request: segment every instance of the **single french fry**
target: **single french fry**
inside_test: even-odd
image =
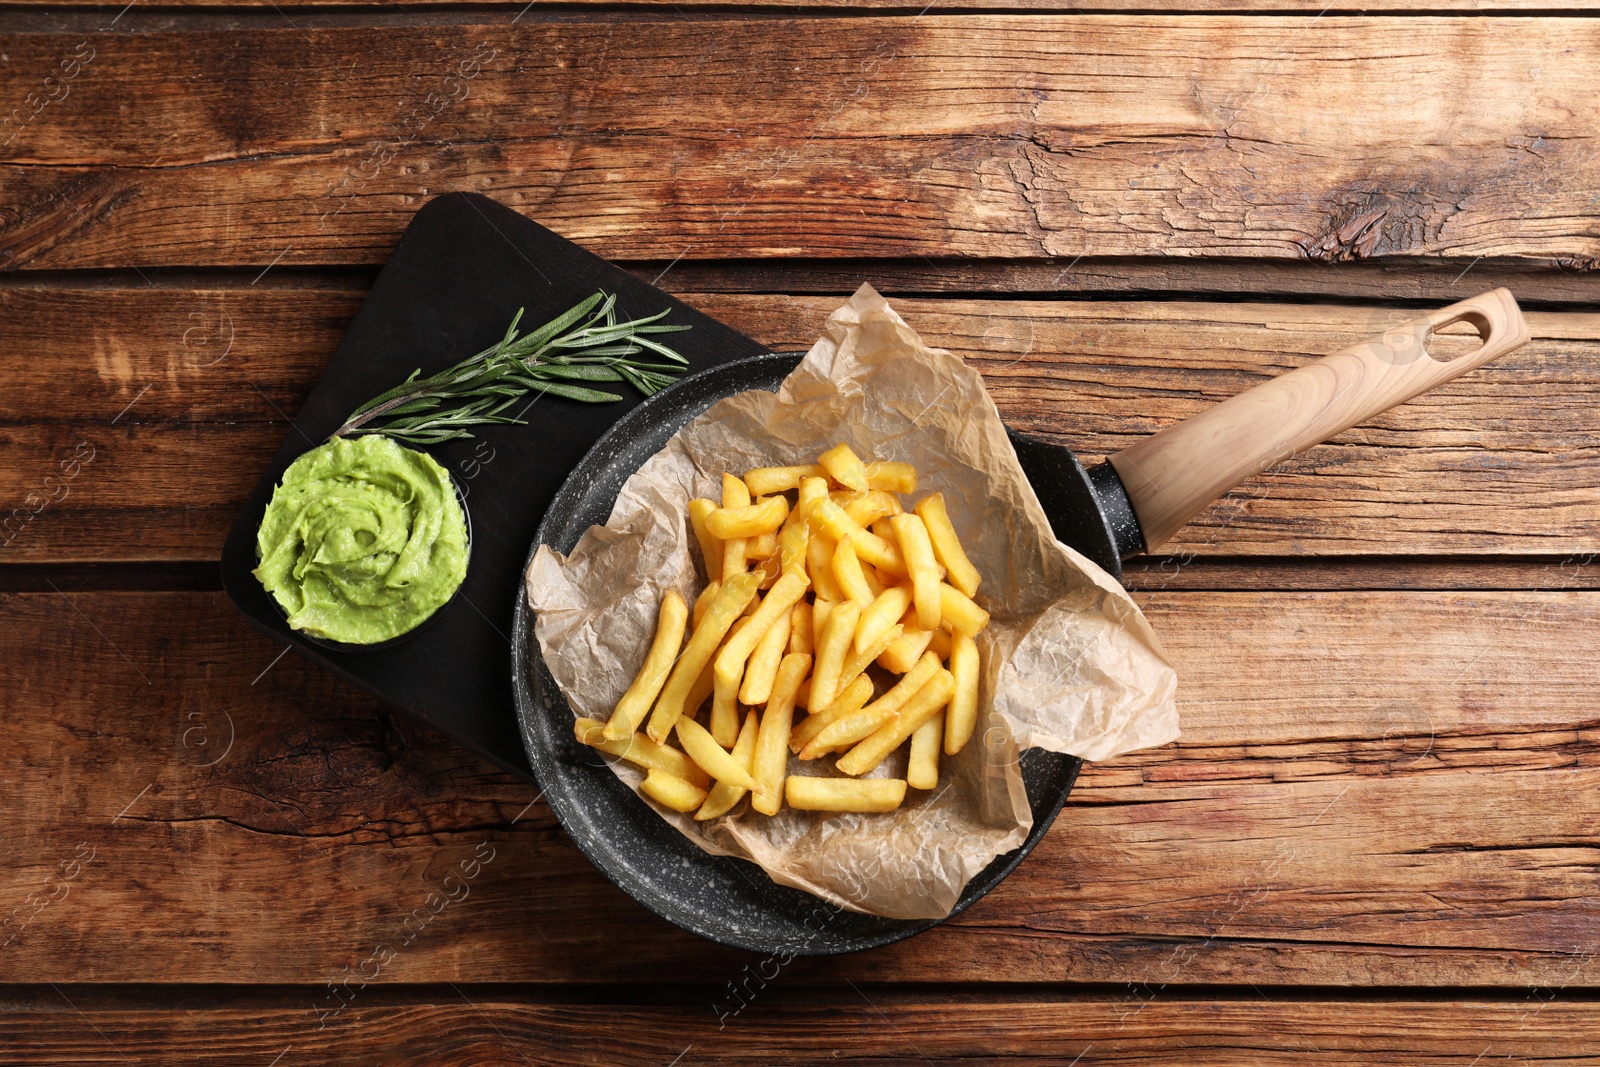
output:
[[[834,750],[851,746],[869,736],[895,716],[896,711],[874,711],[869,707],[839,717],[825,726],[798,754],[802,760],[811,760]]]
[[[697,628],[700,624],[705,612],[714,598],[721,584],[720,577],[712,580],[698,596],[692,611],[692,626]]]
[[[813,609],[811,604],[802,599],[791,609],[791,632],[787,651],[810,654],[814,651]]]
[[[783,524],[789,513],[789,507],[786,499],[782,495],[765,497],[758,502],[744,506],[718,508],[707,515],[706,524],[710,533],[725,540],[736,538],[753,538],[765,533],[775,533]]]
[[[812,681],[811,699],[824,706],[832,701],[838,690],[845,657],[852,641],[861,610],[855,602],[847,600],[835,605],[829,613],[822,639],[816,647],[816,663]]]
[[[879,490],[870,490],[864,493],[830,494],[830,498],[835,499],[852,519],[865,528],[871,527],[873,523],[885,517],[902,513],[903,509],[894,494]]]
[[[748,789],[754,788],[755,782],[749,772],[746,764],[741,764],[719,745],[707,730],[689,717],[682,717],[677,722],[675,730],[686,755],[713,779],[720,782],[726,782]]]
[[[819,595],[812,605],[813,633],[813,655],[816,648],[821,644],[828,617],[835,604],[833,600],[825,598]]]
[[[897,779],[870,779],[860,780],[799,776],[788,777],[785,787],[786,798],[791,807],[801,810],[872,813],[893,811],[899,807],[905,797],[907,782]]]
[[[684,753],[653,741],[643,734],[636,734],[621,740],[612,740],[605,737],[605,723],[593,719],[577,718],[574,724],[574,735],[579,742],[647,769],[659,769],[698,784],[706,784],[710,779]]]
[[[974,636],[986,626],[990,619],[990,614],[979,606],[970,598],[948,584],[940,583],[939,590],[942,617],[949,625],[953,632]]]
[[[713,701],[710,719],[710,731],[719,744],[724,744],[724,739],[730,742],[736,738],[739,720],[737,696],[741,678],[725,679],[714,670],[714,661],[706,666],[712,673],[713,683],[712,687]],[[747,615],[736,620],[728,632],[726,640],[731,639],[749,624],[750,620]],[[692,716],[695,709],[686,705],[685,714]]]
[[[807,547],[807,575],[819,599],[837,602],[846,599],[832,570],[831,564],[838,542],[820,529],[813,529],[810,534]]]
[[[748,540],[740,537],[723,542],[724,552],[722,579],[725,582],[738,574],[744,573],[747,566],[746,555]]]
[[[706,526],[706,518],[717,506],[714,502],[704,498],[696,498],[687,506],[692,529],[701,551],[706,573],[709,579],[719,579],[723,571],[723,557],[724,551],[722,541],[711,534]]]
[[[949,669],[953,677],[955,686],[948,708],[943,743],[946,754],[954,755],[961,751],[974,732],[977,718],[980,662],[978,649],[971,636],[957,633],[952,639],[949,657]]]
[[[781,662],[766,709],[762,715],[751,772],[756,783],[752,799],[752,807],[765,815],[775,815],[781,809],[788,755],[787,743],[791,730],[795,692],[811,667],[811,656],[791,652]]]
[[[765,560],[775,555],[778,549],[778,537],[776,533],[771,531],[747,538],[746,560]]]
[[[748,790],[720,780],[712,787],[706,800],[694,816],[698,822],[719,817],[729,811],[744,797]],[[752,710],[746,717],[731,753],[732,758],[748,771],[752,764],[758,732],[758,718]]]
[[[917,624],[920,629],[931,631],[937,628],[941,619],[940,577],[936,569],[938,565],[926,527],[919,515],[913,513],[894,516],[890,521],[909,571],[913,588],[913,599],[917,615]]]
[[[725,472],[721,480],[722,496],[720,508],[725,509],[739,508],[750,505],[753,499],[743,480]]]
[[[858,676],[836,696],[832,703],[825,708],[815,710],[804,720],[792,729],[789,744],[791,751],[800,752],[827,726],[837,719],[857,711],[864,707],[873,695],[873,685],[870,679],[864,674]]]
[[[606,728],[606,736],[615,741],[632,735],[644,719],[658,696],[681,646],[688,619],[688,609],[678,592],[668,590],[658,610],[658,621],[652,644],[634,679],[615,707]]]
[[[721,576],[724,581],[746,570],[747,540],[741,536],[723,541],[723,564]],[[725,472],[722,478],[722,500],[721,509],[737,508],[750,505],[752,499],[744,482]],[[710,514],[707,518],[708,532],[710,532]]]
[[[944,717],[936,714],[929,718],[912,733],[906,780],[911,788],[928,790],[937,787],[939,771],[939,753],[945,722]]]
[[[944,567],[950,584],[969,597],[974,595],[982,578],[967,556],[949,518],[942,493],[933,493],[923,498],[914,507],[915,513],[922,518],[936,558]]]
[[[799,512],[808,522],[810,518],[809,510],[817,500],[828,498],[830,494],[826,474],[823,472],[816,476],[807,476],[802,478],[799,487],[795,511]]]
[[[765,596],[757,610],[751,615],[749,624],[737,634],[731,636],[716,655],[715,662],[719,685],[729,680],[736,688],[752,652],[771,626],[784,616],[805,593],[806,586],[805,579],[797,572],[789,572],[780,577]]]
[[[656,769],[650,769],[640,787],[641,792],[672,810],[683,813],[695,810],[703,804],[708,795],[706,790],[672,774]]]
[[[932,651],[943,661],[948,661],[951,655],[953,644],[953,640],[951,632],[942,627],[932,632],[930,640],[927,646],[928,650]]]
[[[866,469],[862,461],[848,445],[841,443],[818,456],[818,462],[836,482],[848,489],[864,492],[869,488]]]
[[[835,766],[842,773],[854,777],[870,772],[927,720],[943,709],[953,691],[954,683],[949,671],[940,669],[934,677],[900,708],[897,716],[853,748],[836,762]]]
[[[774,494],[799,487],[803,479],[809,477],[824,478],[827,471],[819,464],[756,468],[746,471],[743,479],[750,493],[754,497]]]
[[[848,540],[841,540],[838,545],[829,564],[842,594],[861,608],[869,607],[875,599],[864,573],[852,542]]]
[[[808,523],[802,521],[797,523],[786,523],[777,538],[779,563],[783,570],[804,570],[807,564],[807,556],[810,538],[810,528]]]
[[[908,586],[896,586],[885,590],[875,598],[869,607],[863,611],[859,620],[854,640],[855,651],[864,651],[880,636],[898,621],[910,606],[912,594]]]
[[[804,709],[809,708],[809,701],[811,681],[808,676],[801,684],[796,693],[794,702],[796,707]]]
[[[933,635],[931,631],[923,630],[913,625],[902,623],[902,632],[876,660],[879,665],[894,673],[905,674],[913,668],[930,644]]]
[[[764,704],[769,697],[772,683],[791,636],[793,607],[784,612],[768,629],[758,642],[746,663],[739,691],[739,700],[746,705]]]
[[[756,594],[759,579],[755,574],[741,573],[724,581],[678,659],[658,699],[646,731],[653,741],[664,741],[685,709],[684,702],[700,673],[746,605]]]
[[[917,487],[917,473],[913,465],[905,462],[868,462],[865,466],[869,488],[898,493],[914,493]]]

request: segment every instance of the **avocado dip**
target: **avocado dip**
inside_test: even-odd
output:
[[[253,573],[286,613],[290,626],[311,636],[349,644],[377,644],[412,630],[448,601],[466,575],[468,539],[464,514],[448,472],[430,457],[376,435],[333,439],[296,459],[285,472],[267,508],[256,539],[260,564]]]

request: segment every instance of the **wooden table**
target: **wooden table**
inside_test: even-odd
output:
[[[9,513],[0,560],[0,937],[0,1060],[8,1064],[674,1064],[800,1062],[1105,1064],[1600,1063],[1600,490],[1600,93],[1600,25],[1540,0],[1432,0],[1439,10],[1358,16],[1308,0],[1127,1],[1089,16],[1055,0],[941,5],[661,2],[341,7],[183,0],[161,10],[23,2],[0,11],[1,503]],[[955,921],[896,946],[852,957],[784,962],[720,949],[654,919],[596,873],[563,835],[536,792],[258,637],[219,592],[216,558],[227,527],[415,208],[453,188],[493,196],[778,348],[807,347],[827,312],[868,279],[930,340],[973,361],[1011,422],[1096,458],[1225,396],[1427,308],[1504,283],[1523,300],[1535,340],[1520,351],[1249,482],[1126,578],[1181,673],[1182,741],[1088,768],[1056,827],[1009,881]],[[443,878],[476,857],[475,873],[435,909]]]

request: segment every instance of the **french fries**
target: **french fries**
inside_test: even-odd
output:
[[[836,769],[853,777],[869,773],[926,721],[943,709],[953,691],[954,683],[949,671],[942,670],[900,708],[897,714],[836,762]]]
[[[748,790],[720,780],[711,790],[707,798],[695,815],[696,821],[707,821],[727,813],[745,796]],[[752,766],[757,737],[758,721],[757,714],[753,711],[747,715],[731,754],[733,759],[748,770]]]
[[[787,802],[796,809],[835,812],[884,812],[896,810],[904,800],[907,784],[904,780],[890,779],[853,780],[800,776],[788,777],[785,790]]]
[[[747,542],[743,536],[723,541],[723,564],[720,576],[725,580],[745,571]],[[735,509],[750,505],[751,499],[749,492],[743,481],[725,473],[722,482],[722,508],[716,510]],[[710,514],[706,515],[705,523],[710,534]]]
[[[771,625],[758,643],[745,667],[744,677],[738,692],[738,700],[747,705],[759,705],[767,702],[776,673],[792,634],[792,615],[795,608],[791,607]]]
[[[704,803],[708,795],[706,790],[672,774],[656,769],[650,769],[640,788],[641,792],[674,811],[681,812],[693,811]]]
[[[579,718],[575,720],[574,734],[578,741],[633,763],[648,770],[659,770],[698,784],[709,782],[709,776],[699,768],[682,752],[653,742],[643,734],[635,734],[621,741],[606,739],[605,724],[593,719]]]
[[[663,742],[683,712],[689,691],[727,632],[756,593],[758,577],[745,571],[724,581],[676,663],[657,701],[646,732],[657,743]]]
[[[787,742],[791,727],[794,694],[811,665],[811,657],[801,653],[791,653],[783,658],[773,688],[773,693],[761,721],[752,768],[755,784],[752,808],[766,815],[775,815],[781,807],[783,783],[787,766]]]
[[[872,462],[865,465],[869,489],[881,490],[902,494],[908,494],[916,491],[918,482],[916,470],[912,464],[899,462]]]
[[[706,525],[706,517],[716,509],[716,504],[708,499],[699,498],[690,502],[688,509],[692,529],[700,548],[708,578],[713,581],[721,577],[723,570],[724,545],[722,541],[710,533]]]
[[[825,469],[819,464],[756,468],[745,473],[744,480],[751,496],[764,496],[799,488],[803,477],[825,477]]]
[[[680,717],[675,728],[679,739],[686,754],[713,779],[746,789],[752,789],[757,786],[748,769],[727,752],[713,739],[712,735],[692,719]]]
[[[980,575],[967,557],[947,513],[942,493],[933,493],[919,501],[915,507],[915,513],[922,518],[935,555],[939,563],[945,567],[950,584],[969,597],[975,594],[980,582]]]
[[[631,736],[648,713],[665,683],[683,640],[688,614],[683,598],[674,591],[667,591],[659,608],[657,628],[651,647],[633,682],[616,706],[606,726],[606,738],[620,741]]]
[[[759,502],[740,507],[723,507],[712,511],[705,519],[708,532],[724,540],[739,538],[751,538],[768,533],[774,533],[781,527],[789,512],[788,501],[782,496],[763,497]]]
[[[957,754],[970,738],[976,726],[978,694],[979,653],[973,638],[964,634],[957,634],[952,639],[948,662],[955,686],[947,713],[944,746],[947,755]]]
[[[869,488],[866,469],[862,461],[847,444],[841,443],[823,453],[819,458],[819,463],[836,482],[848,489],[863,492]]]
[[[938,627],[941,619],[940,575],[927,529],[920,515],[913,513],[894,516],[890,521],[911,578],[918,628],[931,631]]]
[[[936,788],[938,779],[939,755],[945,719],[936,714],[927,720],[912,733],[906,779],[909,787],[924,790]]]
[[[825,728],[836,720],[859,710],[871,699],[874,687],[870,679],[861,674],[826,707],[814,710],[803,722],[791,729],[790,749],[798,754]]]
[[[958,755],[976,731],[982,662],[976,637],[990,617],[975,599],[981,578],[962,547],[941,493],[901,501],[918,487],[917,471],[907,463],[865,460],[842,443],[810,462],[722,475],[720,503],[706,497],[689,503],[688,520],[705,566],[706,585],[690,607],[676,591],[664,595],[650,649],[607,723],[577,719],[576,739],[646,770],[641,792],[665,808],[707,821],[733,813],[748,796],[750,810],[772,817],[784,806],[815,812],[885,812],[903,804],[907,789],[935,790],[941,773],[940,755]],[[905,778],[863,778],[909,741]],[[789,774],[790,759],[814,760],[834,754],[833,775]],[[700,717],[709,696],[710,718]]]
[[[861,615],[855,636],[855,649],[860,652],[867,648],[900,619],[910,605],[912,597],[911,590],[905,586],[895,586],[882,592]]]

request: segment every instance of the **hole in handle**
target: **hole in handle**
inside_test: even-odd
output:
[[[1424,330],[1422,336],[1423,349],[1430,358],[1439,363],[1448,363],[1479,351],[1488,342],[1492,327],[1490,320],[1482,312],[1468,308]]]

